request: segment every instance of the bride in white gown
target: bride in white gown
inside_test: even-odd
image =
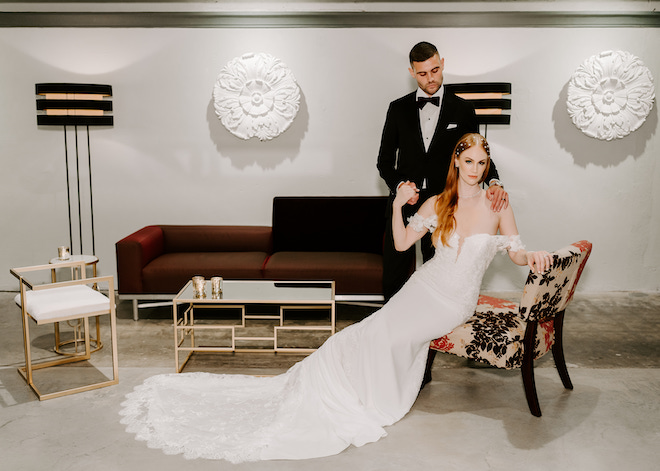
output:
[[[360,446],[386,436],[385,427],[398,421],[410,410],[420,390],[430,341],[448,333],[472,315],[476,307],[482,276],[496,253],[505,249],[516,264],[529,266],[532,270],[543,271],[549,267],[549,255],[545,252],[526,252],[521,244],[511,207],[494,213],[480,184],[486,174],[490,158],[488,144],[480,134],[468,134],[460,140],[454,153],[455,171],[449,171],[445,192],[425,202],[406,227],[399,210],[415,193],[408,185],[402,185],[394,202],[394,235],[396,248],[404,251],[431,229],[437,250],[434,257],[417,270],[401,290],[377,312],[331,337],[315,352],[279,376],[215,375],[204,373],[168,374],[151,377],[126,397],[121,414],[129,432],[153,448],[159,448],[168,454],[182,453],[187,458],[224,459],[233,462],[279,459],[303,459],[337,454],[351,445]]]

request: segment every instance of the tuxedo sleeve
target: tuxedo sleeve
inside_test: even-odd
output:
[[[496,168],[494,161],[491,159],[489,170],[488,174],[485,180],[486,185],[488,185],[491,179],[498,179],[499,181],[499,175]]]
[[[396,122],[393,102],[389,106],[383,130],[377,162],[377,167],[380,175],[386,183],[392,193],[396,193],[397,185],[402,181],[410,180],[406,176],[399,172],[397,168],[397,156],[400,144],[399,139],[399,131]]]

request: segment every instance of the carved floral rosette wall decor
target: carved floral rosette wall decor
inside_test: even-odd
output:
[[[258,138],[263,141],[277,137],[289,127],[299,110],[300,91],[292,72],[283,62],[269,54],[263,53],[246,53],[229,61],[217,78],[213,93],[215,111],[224,126],[233,134],[242,139]]]
[[[624,137],[640,127],[652,109],[655,96],[652,76],[649,70],[638,57],[623,51],[606,51],[591,57],[576,69],[568,85],[567,110],[574,124],[588,136],[607,141]]]

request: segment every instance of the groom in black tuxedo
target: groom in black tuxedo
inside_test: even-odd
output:
[[[410,185],[418,191],[417,196],[409,201],[404,210],[404,221],[414,214],[426,199],[443,191],[449,167],[452,162],[452,151],[459,139],[466,133],[479,132],[479,127],[473,107],[466,101],[443,89],[444,58],[440,57],[435,45],[422,41],[413,47],[409,55],[411,76],[416,79],[419,89],[390,103],[382,135],[377,165],[380,174],[390,188],[390,194],[384,246],[383,279],[383,290],[386,302],[406,282],[414,265],[415,251],[414,247],[405,252],[399,252],[394,248],[391,219],[392,215],[392,202],[400,185]],[[493,209],[499,211],[507,202],[508,197],[499,180],[495,164],[491,161],[490,170],[485,181],[489,183],[488,197],[493,203]],[[422,240],[421,245],[424,262],[430,259],[434,252],[430,232]]]

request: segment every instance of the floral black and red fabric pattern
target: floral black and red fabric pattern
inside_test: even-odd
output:
[[[521,367],[524,347],[523,341],[528,322],[539,320],[534,345],[534,359],[540,358],[551,349],[555,339],[554,316],[565,309],[572,298],[577,284],[591,251],[592,245],[589,241],[581,241],[553,253],[553,266],[548,272],[541,274],[529,273],[520,303],[515,303],[501,299],[481,295],[475,314],[464,324],[445,336],[431,342],[430,348],[489,364],[499,368],[511,369]]]

